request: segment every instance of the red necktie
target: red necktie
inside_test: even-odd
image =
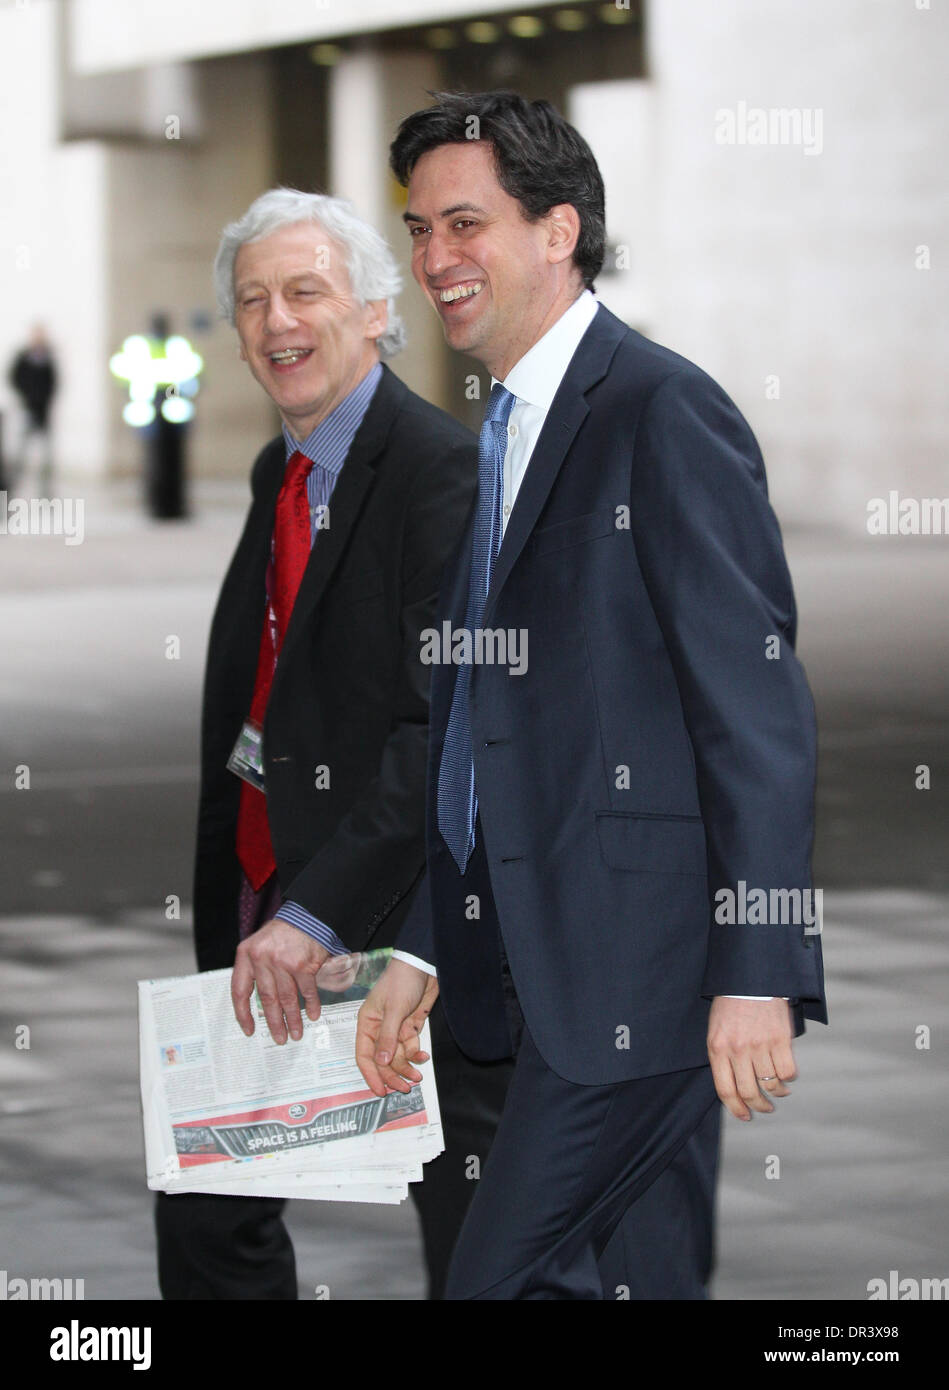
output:
[[[289,459],[276,503],[270,595],[263,622],[250,718],[262,728],[277,660],[310,553],[311,527],[306,481],[313,462],[297,450]],[[253,889],[258,892],[276,868],[269,828],[265,795],[246,781],[242,781],[236,838],[237,856]],[[277,631],[272,631],[271,610]]]

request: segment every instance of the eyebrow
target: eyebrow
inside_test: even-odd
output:
[[[304,278],[312,277],[324,283],[328,283],[325,276],[316,268],[302,268],[290,273],[286,278],[288,283]],[[251,279],[237,283],[235,287],[235,294],[248,289],[257,287],[266,288],[264,281]]]
[[[439,219],[446,219],[460,212],[473,212],[485,216],[486,210],[476,205],[468,203],[462,203],[453,205],[441,211],[438,215]],[[407,210],[403,215],[403,222],[426,222],[424,218]]]

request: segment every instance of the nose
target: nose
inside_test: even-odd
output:
[[[286,330],[295,321],[287,303],[280,294],[272,294],[268,301],[265,322],[265,330],[271,334],[277,334]]]
[[[449,238],[434,230],[425,239],[424,250],[420,258],[420,266],[422,274],[429,279],[435,280],[451,267],[460,264],[461,258],[452,248]]]

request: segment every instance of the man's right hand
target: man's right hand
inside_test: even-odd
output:
[[[429,1055],[420,1051],[419,1034],[438,996],[437,979],[405,961],[393,959],[362,1005],[358,1016],[355,1052],[358,1066],[367,1084],[376,1095],[384,1096],[389,1089],[407,1093],[422,1076],[411,1063],[427,1061]]]
[[[271,1034],[276,1043],[285,1044],[288,1036],[297,1042],[303,1037],[303,1027],[298,997],[303,996],[309,1020],[319,1020],[321,1010],[316,977],[323,963],[330,958],[330,951],[293,924],[274,918],[239,944],[232,974],[231,993],[235,1015],[245,1035],[252,1035],[255,1027],[250,1002],[255,983]]]

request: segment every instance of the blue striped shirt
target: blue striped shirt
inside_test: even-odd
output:
[[[302,442],[295,439],[284,424],[283,431],[287,460],[298,450],[315,463],[307,478],[307,492],[310,511],[312,547],[320,530],[329,529],[330,499],[356,433],[366,413],[382,376],[382,367],[378,362],[356,387]],[[332,954],[348,954],[348,948],[330,927],[294,901],[286,901],[275,914],[278,919],[286,921],[312,936]]]

